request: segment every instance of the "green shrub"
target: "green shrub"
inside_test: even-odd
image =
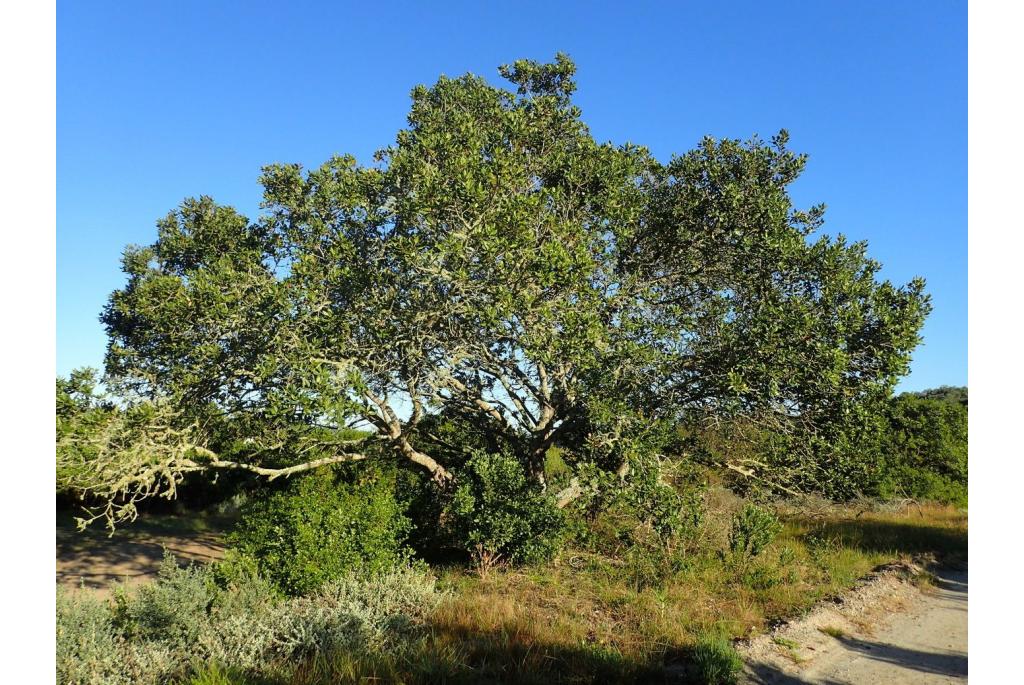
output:
[[[694,682],[704,685],[732,685],[737,682],[743,664],[742,660],[730,642],[725,637],[705,636],[698,640],[693,649],[692,662],[694,669]]]
[[[479,550],[511,562],[533,562],[547,559],[556,551],[564,519],[552,500],[529,482],[520,463],[512,457],[498,453],[476,452],[458,474],[456,489],[447,507],[446,518],[454,542],[466,551]]]
[[[782,525],[778,518],[771,512],[752,503],[747,503],[741,511],[734,515],[729,536],[729,546],[733,554],[745,559],[759,555],[774,539],[781,530]]]
[[[777,568],[765,565],[760,565],[748,569],[744,569],[740,579],[743,585],[751,590],[760,591],[767,590],[778,585],[782,580]]]
[[[237,550],[254,561],[260,573],[289,595],[299,595],[311,592],[329,580],[339,578],[350,571],[377,572],[394,567],[409,558],[404,543],[410,525],[394,496],[394,475],[364,471],[355,479],[346,478],[347,472],[322,469],[298,479],[284,490],[264,498],[254,497],[245,508],[238,526],[229,539]]]
[[[968,490],[966,478],[957,479],[942,475],[925,468],[917,468],[905,465],[890,466],[879,486],[879,496],[887,500],[907,498],[923,501],[932,501],[964,508],[968,507]]]
[[[634,590],[641,591],[649,587],[659,587],[686,567],[686,558],[676,550],[669,548],[661,541],[634,541],[624,554],[625,568],[628,582]]]
[[[966,403],[966,389],[943,388],[918,394],[904,394],[890,401],[887,408],[887,427],[881,446],[881,471],[878,494],[886,498],[908,497],[920,500],[930,500],[967,507],[968,451],[968,411]],[[948,394],[953,399],[934,399],[928,395],[941,397]]]

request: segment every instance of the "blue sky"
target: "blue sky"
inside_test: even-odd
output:
[[[869,240],[870,254],[884,264],[883,276],[899,283],[924,275],[935,306],[903,390],[967,383],[967,11],[965,2],[838,2],[622,3],[618,2],[412,3],[215,2],[57,3],[57,373],[102,362],[106,336],[97,318],[110,292],[123,283],[118,261],[125,244],[152,242],[156,220],[186,197],[207,194],[254,217],[258,212],[260,166],[281,161],[316,166],[334,153],[350,153],[368,164],[373,151],[390,143],[405,121],[412,86],[471,71],[498,82],[497,65],[520,58],[549,59],[560,50],[577,62],[577,102],[596,139],[645,144],[662,160],[692,148],[703,135],[745,138],[789,129],[792,148],[810,154],[808,169],[792,190],[799,204],[827,203],[825,232]]]

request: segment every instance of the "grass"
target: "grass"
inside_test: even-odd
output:
[[[842,638],[846,636],[846,632],[840,628],[832,626],[819,627],[819,631],[823,633],[836,639]]]
[[[948,558],[966,557],[967,516],[949,507],[927,506],[909,513],[860,512],[840,508],[828,517],[808,519],[796,511],[786,512],[783,531],[767,551],[742,568],[733,568],[714,547],[713,532],[711,549],[685,557],[680,570],[658,585],[639,588],[631,580],[628,568],[615,559],[566,550],[554,564],[527,569],[494,571],[485,578],[454,568],[442,574],[442,584],[452,591],[452,599],[435,615],[434,628],[437,638],[468,645],[469,663],[476,667],[501,662],[509,652],[518,655],[516,673],[535,672],[566,675],[567,680],[586,678],[590,656],[600,653],[638,670],[660,668],[684,657],[709,631],[731,638],[747,637],[763,631],[773,622],[801,614],[820,599],[841,593],[880,564],[928,552]],[[709,516],[727,520],[726,512],[712,511]]]
[[[712,521],[704,551],[685,556],[678,570],[659,583],[638,586],[627,562],[578,549],[567,549],[552,564],[518,569],[498,568],[483,576],[458,566],[442,571],[440,583],[450,596],[432,616],[425,637],[400,656],[388,655],[370,663],[342,655],[286,682],[303,683],[357,682],[362,678],[378,678],[384,682],[459,682],[554,683],[663,682],[667,673],[685,673],[692,683],[730,683],[739,666],[729,640],[762,632],[775,621],[801,614],[822,598],[838,594],[879,565],[925,552],[956,559],[966,555],[966,516],[948,507],[928,507],[904,513],[865,512],[838,508],[827,516],[804,517],[797,511],[784,512],[785,528],[766,552],[740,567],[723,555],[725,524],[715,531],[715,521],[728,522],[729,510],[711,510]]]
[[[730,518],[742,503],[725,492],[712,493],[701,539],[689,548],[676,550],[671,564],[650,563],[666,570],[638,582],[637,561],[623,555],[569,547],[548,564],[522,568],[495,567],[484,576],[460,565],[435,570],[447,598],[424,625],[421,637],[377,655],[336,654],[256,680],[212,665],[187,682],[197,685],[227,685],[243,683],[287,683],[294,685],[358,682],[429,683],[540,683],[671,682],[673,674],[697,683],[732,683],[740,666],[730,640],[762,633],[776,621],[802,614],[821,599],[842,593],[878,565],[927,553],[955,562],[967,559],[967,516],[954,508],[928,505],[899,512],[837,507],[810,514],[796,507],[778,507],[784,526],[778,537],[763,553],[739,563],[725,552]]]

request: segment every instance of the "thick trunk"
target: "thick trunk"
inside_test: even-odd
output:
[[[556,431],[555,424],[555,409],[549,405],[544,405],[541,409],[540,416],[530,441],[526,458],[528,469],[528,474],[539,486],[542,490],[546,490],[545,468],[547,453],[553,444]]]
[[[431,474],[431,478],[439,485],[444,485],[450,482],[453,478],[451,474],[440,464],[430,456],[415,449],[405,437],[399,437],[396,441],[397,448],[404,457],[417,464],[423,467]]]

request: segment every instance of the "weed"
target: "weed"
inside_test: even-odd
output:
[[[730,642],[723,637],[705,635],[698,639],[693,649],[692,660],[695,672],[696,682],[706,685],[731,685],[737,682],[743,664],[742,660]]]
[[[729,546],[733,554],[743,559],[758,556],[774,539],[782,529],[782,525],[777,517],[769,511],[749,502],[740,512],[733,517],[731,530],[729,538]]]
[[[846,632],[840,628],[832,626],[826,626],[822,627],[819,627],[819,631],[834,638],[838,639],[842,638],[846,636]]]

